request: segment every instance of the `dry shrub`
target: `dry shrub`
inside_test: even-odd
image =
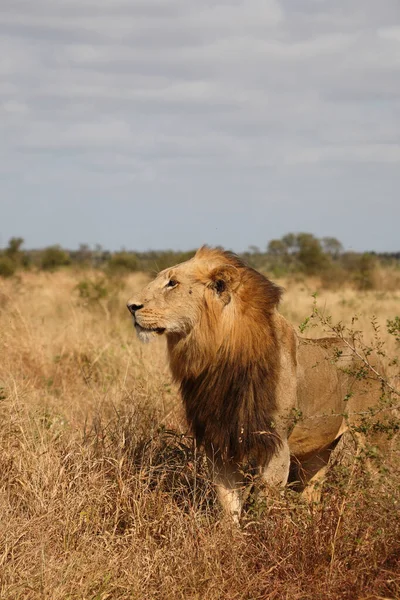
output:
[[[400,290],[400,267],[381,267],[374,270],[373,282],[375,289],[380,290],[384,290],[390,292],[396,291]]]
[[[361,291],[376,290],[382,292],[395,292],[400,290],[400,268],[397,266],[384,266],[372,257],[363,258],[362,256],[352,268],[346,268],[345,265],[338,263],[331,263],[329,267],[320,273],[320,279],[318,287],[325,290],[339,291],[343,288],[351,288]],[[292,276],[293,281],[296,281],[295,275]]]
[[[318,505],[308,505],[290,488],[267,499],[251,496],[241,529],[234,528],[223,519],[215,499],[204,456],[187,435],[179,400],[168,373],[162,340],[146,347],[135,341],[128,313],[124,309],[125,297],[143,284],[143,275],[131,275],[125,282],[125,289],[114,290],[116,308],[107,312],[95,302],[86,304],[75,290],[80,276],[62,272],[52,274],[23,274],[20,282],[7,280],[3,292],[7,300],[0,309],[0,544],[0,598],[9,599],[197,599],[323,599],[400,598],[400,561],[399,478],[381,459],[363,451],[332,470]],[[308,295],[306,290],[287,298],[285,309],[301,321],[302,304],[297,294]],[[391,317],[392,298],[380,299],[380,318]],[[346,311],[338,297],[335,308]],[[373,460],[373,475],[367,464]]]

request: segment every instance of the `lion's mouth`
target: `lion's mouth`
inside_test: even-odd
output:
[[[138,333],[142,332],[151,333],[153,332],[160,335],[164,333],[165,332],[165,328],[159,327],[149,328],[151,327],[144,327],[140,325],[136,322],[135,327]]]

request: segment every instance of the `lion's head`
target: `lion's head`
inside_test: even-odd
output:
[[[201,247],[192,259],[162,272],[136,297],[129,300],[128,307],[133,316],[135,327],[140,339],[145,342],[164,333],[167,337],[170,365],[174,379],[179,382],[188,418],[198,440],[210,445],[229,458],[260,463],[276,444],[272,436],[258,434],[270,430],[275,403],[275,385],[277,376],[279,355],[272,317],[281,296],[281,289],[258,272],[247,266],[234,254],[222,250]]]
[[[282,290],[260,274],[247,266],[233,253],[206,247],[201,247],[193,258],[185,262],[164,270],[137,296],[129,300],[128,307],[133,316],[136,330],[141,341],[146,342],[162,334],[176,338],[186,338],[197,330],[207,328],[210,337],[232,334],[232,328],[243,328],[243,320],[261,319],[260,328],[265,317],[278,305]]]

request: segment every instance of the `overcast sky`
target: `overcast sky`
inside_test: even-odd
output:
[[[269,240],[297,230],[338,237],[347,249],[400,250],[400,0],[0,0],[0,247],[12,236],[23,236],[29,248],[59,243],[65,247],[99,243],[109,249],[192,248],[204,243],[223,245],[238,251],[254,244],[264,248]]]

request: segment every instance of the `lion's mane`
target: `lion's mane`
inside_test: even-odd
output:
[[[199,307],[201,317],[198,324],[187,337],[176,339],[171,335],[168,340],[170,364],[174,379],[179,383],[188,421],[191,426],[197,442],[223,458],[250,465],[265,465],[280,445],[280,439],[274,428],[274,415],[277,408],[276,389],[280,365],[278,343],[272,316],[283,292],[280,288],[258,272],[244,264],[237,256],[232,253],[204,247],[195,256],[219,265],[213,270],[210,282],[210,292]],[[220,295],[225,294],[225,303],[232,303],[228,321],[219,318],[221,301],[212,291],[218,289]]]

